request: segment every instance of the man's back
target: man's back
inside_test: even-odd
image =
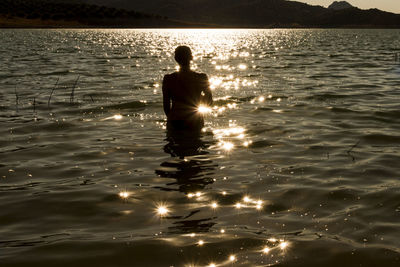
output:
[[[182,121],[190,126],[197,124],[203,124],[203,120],[202,116],[197,109],[202,104],[212,104],[212,98],[207,76],[206,74],[189,71],[182,71],[169,74],[164,76],[163,84],[164,104],[164,109],[168,108],[166,112],[169,121]],[[169,110],[170,101],[173,103]]]
[[[186,46],[180,46],[175,49],[175,55],[174,57],[180,67],[180,71],[170,74],[164,76],[163,85],[163,103],[164,111],[167,116],[167,125],[170,129],[185,130],[197,130],[202,128],[204,124],[203,116],[198,110],[200,105],[212,105],[212,94],[209,87],[208,79],[206,74],[198,73],[190,70],[190,63],[193,58],[190,48]]]

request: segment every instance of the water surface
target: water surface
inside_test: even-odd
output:
[[[0,124],[0,262],[6,266],[173,266],[289,266],[400,266],[400,185],[399,180],[400,166],[400,63],[395,61],[395,54],[400,52],[400,30],[0,30]],[[177,69],[172,54],[175,46],[187,44],[195,51],[194,69],[208,74],[215,101],[202,136],[177,136],[167,140],[162,105],[161,83],[163,75]]]

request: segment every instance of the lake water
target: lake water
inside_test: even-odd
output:
[[[400,62],[394,56],[400,52],[400,30],[289,30],[0,30],[0,266],[400,266]],[[190,45],[195,55],[193,68],[208,74],[215,102],[212,112],[207,115],[204,133],[199,137],[181,135],[166,140],[165,119],[162,109],[161,77],[177,68],[173,58],[174,47],[182,44]]]

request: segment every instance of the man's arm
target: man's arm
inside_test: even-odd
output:
[[[170,103],[170,97],[168,87],[168,79],[166,74],[163,79],[162,87],[163,97],[163,108],[166,116],[168,117],[168,115],[170,111],[171,108]]]
[[[204,83],[204,87],[203,94],[204,92],[203,100],[204,98],[204,103],[210,106],[213,104],[212,92],[211,91],[209,82],[208,78],[206,74],[203,74]]]

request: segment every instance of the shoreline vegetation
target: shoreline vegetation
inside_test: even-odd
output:
[[[110,7],[87,4],[67,3],[61,3],[48,1],[30,0],[2,0],[4,6],[0,10],[0,28],[101,28],[157,28],[180,27],[218,27],[218,25],[207,24],[203,23],[190,23],[169,19],[164,16],[143,13],[131,10],[119,9]]]
[[[263,5],[264,13],[257,10],[252,18],[250,7],[243,8],[243,14],[231,14],[231,7],[226,9],[222,19],[217,10],[206,19],[202,19],[202,14],[207,11],[199,11],[199,15],[197,20],[179,17],[175,18],[170,18],[164,15],[153,14],[138,12],[134,10],[88,4],[81,2],[69,2],[45,0],[2,0],[2,7],[0,11],[0,28],[389,28],[400,29],[400,14],[396,14],[382,11],[376,9],[362,10],[354,7],[340,10],[335,10],[294,2],[279,0],[272,0],[273,6]],[[277,9],[280,14],[276,15]]]

